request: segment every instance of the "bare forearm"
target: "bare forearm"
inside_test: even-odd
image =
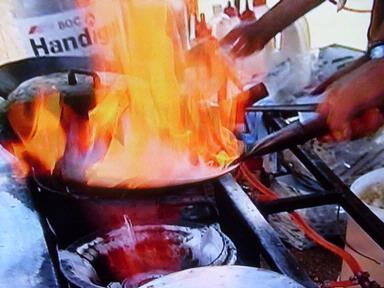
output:
[[[258,20],[242,24],[234,29],[221,41],[221,45],[226,46],[231,45],[230,52],[236,57],[244,57],[264,48],[267,43],[278,33],[282,31],[296,20],[318,5],[326,0],[281,0],[279,4],[278,4],[262,17]]]
[[[369,44],[372,45],[380,41],[384,41],[384,4],[382,0],[375,0],[374,2],[372,15],[371,22],[368,35]]]
[[[368,61],[369,61],[369,57],[365,55],[361,57],[352,62],[344,68],[340,70],[323,82],[312,91],[312,94],[316,95],[319,94],[323,93],[330,85],[336,81],[354,70],[358,68]]]
[[[283,30],[295,21],[320,4],[326,0],[282,0],[276,5],[267,13],[259,20],[260,24],[268,30],[268,34],[270,38],[273,38],[275,35]]]

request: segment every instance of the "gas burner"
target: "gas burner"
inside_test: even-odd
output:
[[[198,228],[165,225],[143,226],[132,226],[128,220],[124,226],[104,234],[89,236],[71,245],[66,249],[59,252],[61,270],[70,283],[78,287],[112,287],[112,285],[128,288],[136,288],[152,280],[174,272],[195,267],[218,265],[230,265],[236,263],[236,248],[229,238],[213,226]]]

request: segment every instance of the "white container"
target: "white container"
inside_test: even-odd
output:
[[[367,271],[371,275],[371,279],[377,281],[382,286],[384,286],[384,250],[379,247],[360,227],[353,219],[348,218],[346,242],[354,249],[350,249],[348,246],[344,249],[353,255],[361,265],[364,271]],[[384,167],[364,175],[356,180],[351,186],[351,190],[360,198],[367,189],[373,185],[382,184],[384,188]],[[374,213],[384,222],[384,209],[379,208],[366,204],[371,210]],[[341,279],[347,279],[352,276],[352,272],[344,262],[343,265],[341,275]],[[360,253],[369,257],[376,260],[374,261],[370,260],[358,254]],[[360,252],[356,253],[354,250]]]

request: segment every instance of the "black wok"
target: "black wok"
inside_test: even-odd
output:
[[[35,180],[41,185],[54,192],[63,193],[68,195],[69,190],[72,197],[119,198],[123,198],[128,196],[161,194],[166,192],[183,190],[191,186],[212,181],[236,169],[241,161],[256,155],[262,155],[281,150],[297,144],[301,144],[325,131],[325,122],[321,119],[314,119],[304,125],[298,122],[292,124],[260,141],[249,151],[243,153],[238,159],[216,174],[197,179],[183,179],[160,187],[129,189],[116,187],[112,188],[91,186],[75,182],[64,181],[55,177],[40,177],[38,174],[34,175]],[[6,99],[10,93],[16,89],[21,83],[34,77],[72,70],[87,70],[106,71],[111,72],[107,63],[100,63],[95,66],[88,57],[42,57],[40,58],[26,59],[0,66],[0,95]],[[248,90],[251,94],[255,87],[251,86]]]
[[[32,58],[10,63],[0,66],[0,96],[7,99],[9,94],[17,88],[22,83],[32,78],[59,72],[66,72],[72,70],[85,70],[90,71],[93,69],[99,71],[106,71],[111,72],[107,63],[100,63],[96,66],[92,63],[90,58],[84,57],[42,57],[40,58]],[[67,191],[71,191],[72,196],[81,198],[85,197],[108,198],[122,198],[127,196],[140,195],[161,194],[170,190],[177,191],[199,184],[208,182],[220,177],[236,168],[236,165],[218,172],[217,175],[196,179],[186,179],[167,185],[161,187],[132,189],[120,188],[111,188],[90,186],[75,182],[61,180],[56,177],[52,177],[40,176],[39,172],[33,176],[40,184],[53,192],[63,193],[68,195]],[[5,123],[8,131],[11,127]]]

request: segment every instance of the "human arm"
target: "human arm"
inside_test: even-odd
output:
[[[283,30],[299,18],[323,2],[325,0],[282,0],[258,20],[241,24],[230,32],[221,42],[223,46],[231,46],[231,51],[235,57],[247,56],[258,50],[261,50],[275,35]]]
[[[380,42],[384,41],[384,2],[381,0],[375,0],[373,6],[371,21],[368,33],[368,38],[369,46],[372,46]]]
[[[369,61],[369,57],[365,55],[353,61],[347,65],[342,69],[338,71],[332,75],[315,88],[311,93],[311,94],[316,95],[324,93],[327,88],[333,83],[344,76],[356,69],[368,61]]]
[[[327,118],[331,133],[327,136],[328,140],[343,140],[361,137],[374,132],[381,127],[384,122],[383,116],[384,100],[384,83],[381,78],[384,73],[384,59],[370,59],[369,53],[358,59],[342,70],[333,75],[313,91],[314,94],[326,93],[326,98],[319,108],[320,114]],[[384,3],[380,0],[375,0],[374,2],[368,36],[369,48],[384,42]]]

